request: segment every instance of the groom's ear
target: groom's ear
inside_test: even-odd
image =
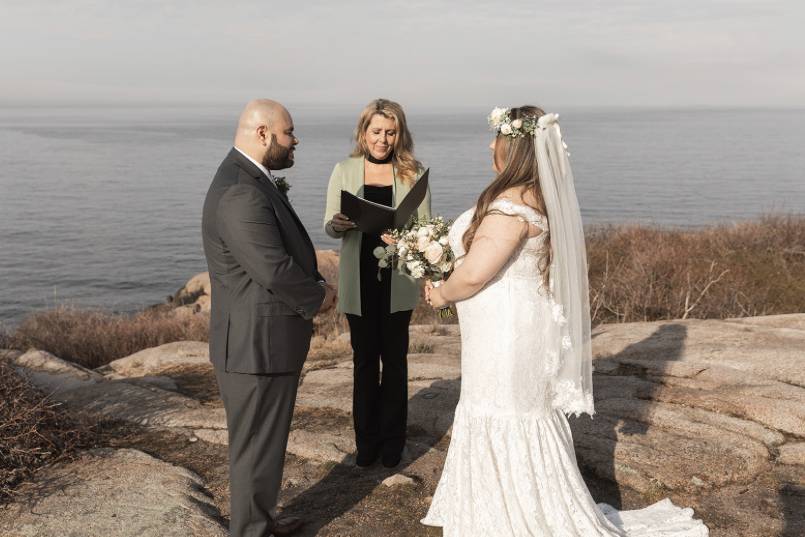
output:
[[[270,143],[270,134],[266,125],[261,125],[256,128],[256,133],[260,142],[267,147]]]

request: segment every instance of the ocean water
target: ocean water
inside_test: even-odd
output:
[[[0,108],[0,322],[12,325],[32,310],[64,303],[128,312],[161,301],[195,273],[206,270],[200,236],[200,216],[204,195],[217,166],[230,148],[238,107],[200,108]],[[705,110],[577,109],[562,111],[562,130],[570,149],[584,221],[589,224],[634,222],[686,227],[741,220],[769,213],[805,213],[805,110]],[[492,179],[485,109],[450,113],[408,112],[418,158],[430,167],[434,212],[451,219],[473,204],[479,192]],[[289,195],[318,248],[338,248],[339,244],[323,234],[321,221],[327,182],[334,163],[348,155],[357,112],[304,108],[292,110],[301,143],[296,153],[296,166],[284,172],[292,187]]]

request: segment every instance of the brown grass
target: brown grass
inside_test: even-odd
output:
[[[69,413],[36,389],[5,360],[0,357],[0,503],[7,501],[11,496],[15,487],[29,478],[35,470],[43,465],[71,459],[83,448],[93,447],[99,437],[97,426],[87,419],[73,413]]]
[[[29,315],[7,339],[7,346],[21,349],[34,348],[45,350],[59,357],[82,365],[89,368],[95,368],[143,349],[175,341],[187,340],[206,341],[208,334],[208,316],[201,314],[177,315],[174,310],[161,310],[153,309],[130,315],[113,314],[99,310],[85,310],[63,306]]]
[[[588,251],[590,270],[590,297],[594,322],[622,322],[693,318],[723,318],[805,312],[805,217],[778,216],[731,225],[722,225],[699,230],[685,231],[636,226],[623,226],[594,228],[588,232]]]
[[[434,346],[430,341],[415,339],[410,342],[409,347],[409,353],[416,354],[429,354],[434,352]]]
[[[613,226],[591,228],[587,233],[590,270],[590,297],[594,323],[644,321],[687,318],[721,318],[805,312],[805,216],[777,216],[733,225],[723,225],[695,230],[674,230],[641,226]],[[154,309],[131,315],[120,315],[61,307],[31,315],[11,334],[0,334],[0,347],[28,348],[35,347],[92,368],[146,348],[177,340],[207,340],[208,317],[203,314],[178,315],[176,310]],[[345,317],[334,309],[316,318],[315,334],[328,340],[348,330]],[[457,323],[457,316],[441,319],[421,300],[412,317],[412,324],[440,325]]]

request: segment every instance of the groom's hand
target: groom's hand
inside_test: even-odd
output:
[[[325,290],[325,296],[321,306],[318,311],[318,313],[323,313],[331,309],[335,305],[337,297],[336,291],[334,287],[327,283],[322,283]]]

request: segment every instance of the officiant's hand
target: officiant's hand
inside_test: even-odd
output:
[[[350,220],[347,216],[341,213],[337,213],[331,218],[330,224],[333,230],[340,233],[346,231],[356,228],[356,224]]]

